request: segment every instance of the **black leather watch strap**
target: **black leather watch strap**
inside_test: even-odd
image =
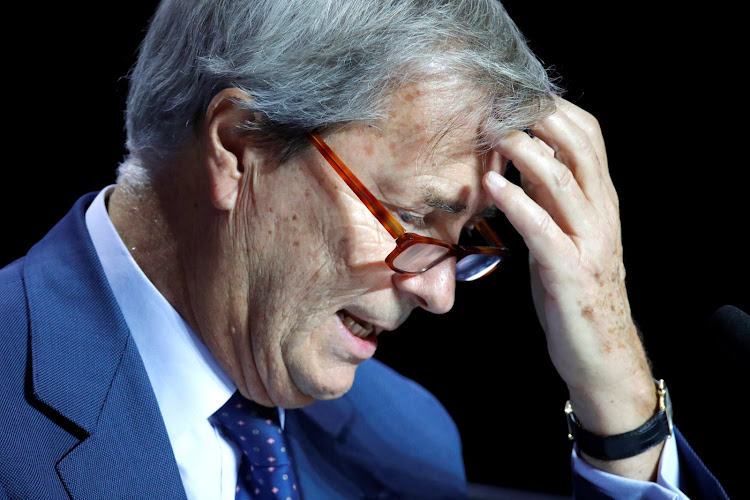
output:
[[[565,411],[568,420],[569,438],[575,440],[580,451],[594,458],[605,460],[615,460],[622,459],[637,455],[662,442],[672,434],[672,427],[671,402],[663,380],[659,380],[657,384],[657,394],[659,398],[659,410],[657,414],[640,427],[630,432],[609,436],[600,436],[585,430],[575,418],[569,401],[566,405]]]

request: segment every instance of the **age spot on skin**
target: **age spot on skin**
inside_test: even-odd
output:
[[[586,306],[582,308],[581,313],[582,317],[590,321],[593,320],[594,312],[593,307],[591,306]]]

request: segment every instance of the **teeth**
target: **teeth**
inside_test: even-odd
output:
[[[360,323],[349,316],[343,313],[339,313],[340,318],[341,318],[344,325],[356,336],[360,338],[365,338],[369,336],[373,331],[373,327],[370,323],[364,322]]]

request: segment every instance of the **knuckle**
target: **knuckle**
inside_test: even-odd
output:
[[[571,184],[575,183],[575,179],[573,174],[568,168],[564,167],[559,167],[555,172],[554,177],[556,185],[559,189],[565,189],[571,186]]]
[[[573,142],[573,148],[581,158],[593,159],[597,158],[596,150],[589,134],[584,132],[575,135]]]
[[[545,234],[549,232],[551,228],[553,222],[550,215],[545,213],[544,215],[539,218],[537,222],[538,230],[541,234]]]
[[[586,134],[590,137],[601,135],[601,125],[598,119],[591,114],[586,112],[581,116],[581,121],[579,125]]]
[[[529,137],[527,135],[519,131],[512,131],[503,137],[499,142],[500,147],[507,149],[515,149],[522,146],[526,141]]]

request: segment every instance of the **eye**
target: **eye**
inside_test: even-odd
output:
[[[397,212],[399,217],[404,223],[412,225],[418,228],[424,228],[426,225],[425,218],[421,216],[414,215],[404,211],[400,210]]]

